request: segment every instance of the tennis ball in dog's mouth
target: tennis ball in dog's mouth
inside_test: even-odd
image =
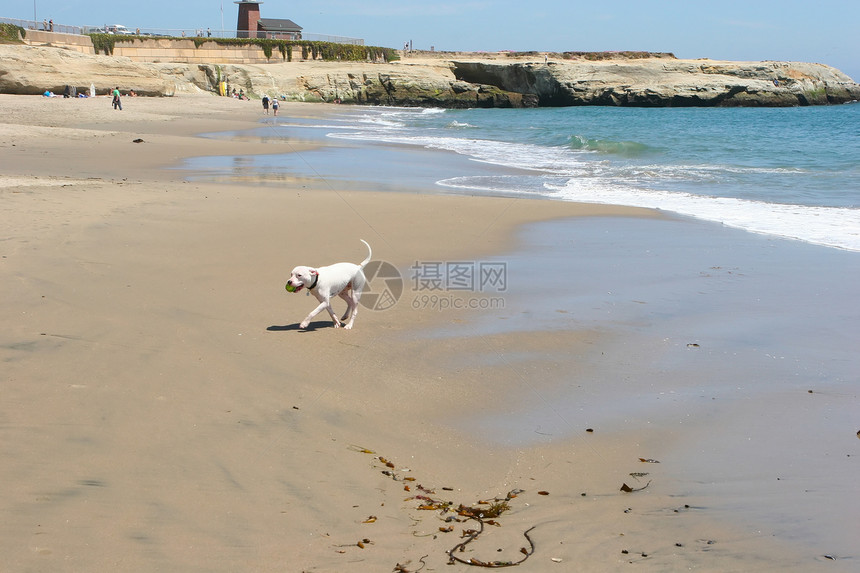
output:
[[[289,283],[286,283],[285,288],[287,291],[292,293],[296,291],[296,287],[293,285]]]

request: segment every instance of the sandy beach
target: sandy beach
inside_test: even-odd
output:
[[[680,442],[730,418],[680,426],[670,416],[653,423],[601,414],[567,415],[560,409],[566,390],[597,380],[618,391],[650,349],[625,347],[618,333],[596,321],[543,324],[540,313],[563,321],[579,312],[565,301],[528,302],[533,284],[519,284],[504,294],[505,316],[481,308],[489,293],[457,295],[479,307],[440,311],[410,288],[409,269],[418,261],[482,261],[539,248],[524,230],[574,219],[612,230],[662,224],[689,225],[655,211],[535,200],[346,190],[287,178],[273,185],[188,181],[181,162],[188,157],[299,152],[316,143],[250,137],[230,140],[198,134],[250,130],[263,118],[259,103],[192,94],[169,98],[125,98],[123,112],[111,110],[109,98],[76,99],[0,95],[0,221],[2,401],[0,405],[0,571],[447,571],[472,569],[467,563],[449,564],[449,550],[469,540],[480,521],[444,509],[506,502],[510,509],[483,521],[484,531],[453,554],[468,563],[519,562],[521,571],[852,571],[860,558],[842,539],[856,538],[858,522],[837,514],[831,526],[844,535],[831,546],[809,545],[722,503],[742,492],[753,497],[766,490],[759,484],[738,484],[714,469],[711,481],[687,472]],[[401,299],[387,311],[361,308],[354,330],[335,329],[323,313],[303,332],[297,326],[317,301],[284,291],[291,267],[363,259],[362,238],[372,244],[374,258],[397,267],[405,279]],[[858,396],[799,383],[772,407],[802,422],[828,408],[856,409]],[[858,471],[858,426],[832,444],[829,460],[843,477]],[[786,505],[816,505],[800,492],[818,490],[825,505],[840,495],[856,507],[858,489],[834,493],[820,483],[795,483],[779,495]],[[667,375],[665,393],[690,384],[709,399],[706,374],[693,368]],[[284,104],[281,116],[323,117],[331,109],[318,104]],[[528,311],[535,320],[513,330],[485,329],[486,320],[522,320]],[[678,328],[679,353],[705,342]],[[716,271],[710,257],[695,265],[728,283],[730,270]],[[781,487],[779,470],[765,467],[769,486]],[[525,424],[519,437],[525,409],[547,421]],[[776,450],[789,451],[796,436],[782,436]],[[726,466],[744,462],[727,452]],[[710,495],[697,486],[713,481]],[[762,259],[773,250],[761,244]]]

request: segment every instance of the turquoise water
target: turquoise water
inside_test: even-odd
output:
[[[860,250],[860,104],[838,106],[767,109],[636,109],[603,107],[451,110],[377,107],[339,108],[323,120],[300,120],[286,116],[258,130],[270,138],[325,139],[335,147],[291,157],[287,154],[248,158],[241,164],[245,172],[276,173],[343,181],[358,179],[383,188],[430,186],[441,192],[522,196],[658,208],[751,231],[854,251]],[[202,158],[188,162],[191,169],[237,173],[235,158]]]

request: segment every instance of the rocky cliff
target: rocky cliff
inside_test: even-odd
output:
[[[40,94],[48,90],[61,95],[66,85],[76,86],[79,92],[85,92],[92,84],[96,86],[98,94],[105,94],[116,86],[121,86],[124,91],[132,87],[142,95],[173,95],[175,88],[174,80],[166,79],[154,67],[134,63],[127,59],[83,54],[76,51],[49,47],[35,47],[16,45],[0,45],[0,93],[19,94]]]
[[[254,65],[211,64],[135,63],[126,58],[100,55],[94,56],[48,47],[0,45],[0,93],[39,94],[48,89],[60,94],[67,83],[81,89],[95,84],[100,94],[117,85],[144,95],[168,95],[191,91],[215,91],[219,79],[253,96],[277,95],[292,101],[314,101],[411,106],[462,107],[522,107],[592,105],[633,106],[789,106],[843,103],[860,99],[860,86],[838,70],[819,64],[787,62],[734,62],[703,60],[679,60],[667,56],[631,59],[621,55],[597,61],[535,55],[519,57],[467,54],[414,57],[391,63],[301,61]]]
[[[818,64],[777,62],[723,62],[704,60],[647,59],[592,62],[502,63],[474,61],[452,61],[454,75],[461,81],[494,85],[500,89],[533,96],[539,106],[600,105],[654,107],[679,106],[790,106],[843,103],[860,99],[860,87],[844,74],[830,67]]]

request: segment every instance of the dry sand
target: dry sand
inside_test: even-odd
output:
[[[556,217],[653,214],[629,209],[506,199],[308,190],[296,185],[249,187],[184,182],[180,171],[163,169],[188,156],[272,152],[272,143],[198,138],[194,134],[252,127],[260,116],[259,103],[200,96],[161,99],[127,98],[122,113],[111,110],[108,98],[72,100],[0,95],[0,218],[2,226],[0,359],[3,365],[0,411],[0,571],[451,571],[447,553],[476,522],[445,522],[453,514],[417,508],[428,499],[468,505],[525,490],[509,501],[510,508],[458,557],[518,562],[530,546],[523,533],[528,528],[535,550],[518,571],[679,571],[809,570],[817,561],[767,537],[711,518],[662,465],[639,462],[672,443],[674,428],[651,429],[646,440],[633,433],[601,433],[571,427],[573,438],[524,449],[485,444],[453,428],[445,421],[507,407],[525,393],[540,395],[542,384],[581,375],[576,356],[600,351],[606,334],[577,331],[427,340],[421,333],[440,324],[469,325],[473,312],[442,313],[401,303],[384,313],[362,309],[353,331],[336,330],[320,315],[309,332],[296,327],[316,301],[284,292],[283,286],[292,265],[363,259],[362,237],[374,246],[374,257],[407,269],[413,261],[476,259],[509,248],[517,225]],[[282,115],[325,113],[319,106],[282,105]],[[478,369],[468,359],[477,352],[500,358]],[[848,570],[841,562],[826,562],[827,571]],[[642,492],[622,493],[619,486],[644,487]],[[506,357],[530,352],[528,362]]]

